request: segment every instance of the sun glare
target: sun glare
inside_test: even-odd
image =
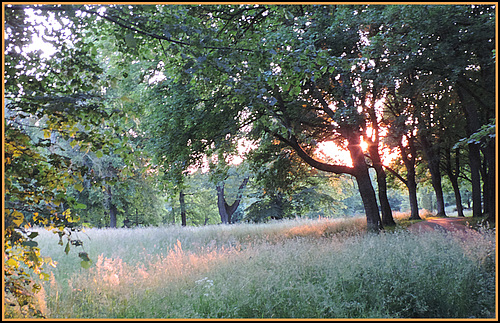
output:
[[[353,166],[349,151],[344,149],[343,149],[333,142],[330,141],[326,142],[322,142],[318,144],[318,149],[315,151],[316,155],[327,162],[329,162],[347,166]]]
[[[337,145],[336,143],[330,141],[328,142],[323,142],[318,144],[318,147],[315,153],[318,157],[326,162],[338,164],[352,167],[353,165],[351,157],[349,151]],[[395,159],[400,155],[398,150],[392,150],[386,147],[379,150],[383,165],[388,165]],[[360,145],[362,149],[366,154],[368,145],[365,141],[361,141]]]

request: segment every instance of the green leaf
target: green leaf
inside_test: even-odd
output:
[[[100,150],[96,152],[96,157],[99,158],[103,157],[103,152]]]
[[[29,240],[31,241],[25,241],[21,244],[24,246],[30,247],[34,247],[38,246],[38,243],[35,241]]]
[[[128,47],[135,48],[137,45],[136,39],[134,38],[134,34],[132,33],[127,33],[129,34],[125,35],[125,41]]]
[[[16,226],[20,226],[23,222],[24,220],[24,216],[21,212],[17,211],[13,211],[12,215],[11,215],[13,218],[13,220],[12,220]]]
[[[81,267],[82,267],[86,269],[90,268],[91,264],[91,262],[89,261],[81,261]]]
[[[68,241],[65,247],[64,251],[67,255],[69,253],[70,249],[70,245],[69,241]]]
[[[77,184],[73,187],[80,192],[82,192],[84,188],[82,184],[80,183]]]
[[[78,203],[73,207],[76,209],[86,209],[87,207],[87,205],[82,203]]]
[[[90,262],[91,261],[86,252],[79,252],[79,254],[78,254],[81,259],[86,262]]]

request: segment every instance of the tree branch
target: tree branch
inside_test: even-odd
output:
[[[194,46],[194,44],[182,41],[177,40],[164,36],[149,32],[133,27],[133,24],[119,17],[115,17],[104,14],[100,14],[99,12],[91,10],[79,8],[80,11],[95,15],[101,18],[116,24],[121,27],[155,39],[163,40],[174,43],[179,45],[188,46]],[[236,48],[229,47],[207,46],[202,47],[209,49],[228,50],[233,50],[251,52],[256,52],[251,49],[242,48],[234,47]],[[61,6],[62,7],[52,7],[42,6],[37,8],[37,10],[48,11],[65,11],[69,10]],[[25,9],[26,5],[14,5],[7,8],[13,10],[21,10]],[[119,21],[119,19],[127,22],[128,24],[123,23]]]
[[[315,159],[305,152],[298,142],[296,138],[292,135],[290,135],[290,139],[287,139],[277,133],[271,132],[274,136],[294,149],[302,160],[311,166],[319,170],[337,174],[344,174],[355,175],[355,171],[353,167],[346,166],[340,165],[334,165],[322,162]]]
[[[408,186],[408,183],[406,179],[405,179],[399,174],[394,170],[391,168],[387,166],[383,165],[382,166],[390,172],[402,182],[407,186]]]

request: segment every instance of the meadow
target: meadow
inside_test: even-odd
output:
[[[44,313],[49,318],[374,318],[495,318],[495,231],[482,227],[472,232],[431,232],[411,233],[401,228],[376,234],[366,232],[366,219],[362,218],[302,219],[255,224],[212,225],[200,227],[184,227],[174,226],[121,229],[90,229],[78,234],[94,264],[88,269],[81,268],[78,256],[79,248],[74,248],[66,256],[55,234],[41,229],[38,241],[43,253],[57,262],[57,266],[50,269],[50,280],[43,283],[38,299]]]

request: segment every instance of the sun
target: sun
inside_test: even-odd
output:
[[[319,143],[317,148],[314,154],[326,162],[332,163],[340,165],[352,167],[353,165],[352,160],[350,154],[348,150],[341,147],[332,141],[328,141]],[[387,147],[381,147],[379,151],[381,159],[383,165],[388,165],[394,160],[400,156],[399,151],[395,150],[392,150]],[[360,144],[363,152],[367,153],[368,143],[362,140],[361,140]]]
[[[352,167],[353,166],[349,151],[342,148],[332,141],[328,141],[326,142],[322,142],[318,144],[318,148],[316,149],[315,153],[319,158],[331,163],[348,166]]]

